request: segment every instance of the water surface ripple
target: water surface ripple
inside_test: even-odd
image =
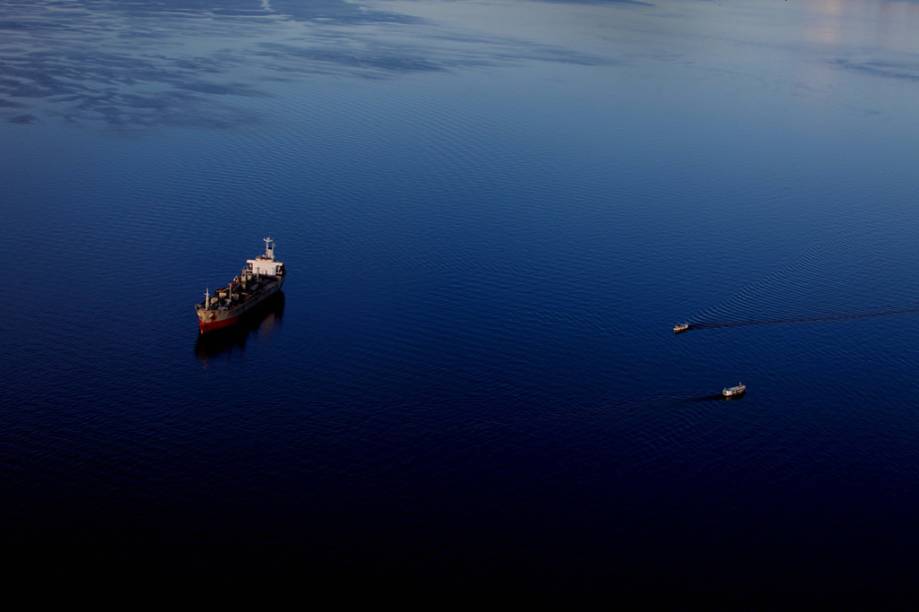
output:
[[[317,578],[424,580],[426,585],[760,592],[895,589],[914,573],[919,475],[915,405],[919,291],[915,171],[919,4],[876,0],[822,3],[566,2],[495,0],[482,3],[201,0],[32,2],[0,0],[0,238],[11,256],[1,303],[0,476],[4,538],[15,558],[55,570],[126,567],[181,573],[308,571]],[[199,340],[192,306],[204,290],[226,282],[271,233],[290,272],[283,299],[231,335]],[[722,387],[742,380],[749,388],[740,401],[715,401]],[[701,333],[672,334],[672,324],[686,319]]]

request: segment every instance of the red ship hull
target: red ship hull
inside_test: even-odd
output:
[[[279,293],[284,283],[284,277],[272,282],[268,287],[263,289],[257,296],[251,296],[243,303],[233,308],[232,312],[220,311],[197,311],[199,322],[199,335],[226,328],[240,323],[243,318],[250,316],[260,310],[266,302]]]
[[[234,325],[240,321],[240,316],[225,319],[205,322],[199,320],[199,334],[203,334],[207,332],[219,330]]]

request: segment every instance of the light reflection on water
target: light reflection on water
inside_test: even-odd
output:
[[[169,124],[226,127],[255,119],[236,98],[276,94],[271,82],[327,77],[391,78],[414,73],[472,70],[537,62],[585,65],[640,65],[649,60],[709,69],[745,71],[731,60],[734,55],[746,62],[751,47],[792,52],[807,63],[823,63],[828,70],[847,69],[887,78],[919,79],[915,31],[919,18],[919,8],[912,2],[829,1],[817,3],[740,3],[730,7],[708,2],[610,3],[573,2],[415,3],[386,2],[361,4],[343,1],[262,3],[252,0],[212,3],[176,0],[166,3],[124,2],[102,3],[84,0],[67,4],[5,1],[0,26],[5,38],[0,45],[0,113],[9,121],[23,125],[53,117],[79,122],[101,122],[123,127]],[[776,66],[774,77],[793,87],[794,82]]]

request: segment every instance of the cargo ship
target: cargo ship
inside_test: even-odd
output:
[[[286,278],[286,272],[284,264],[275,258],[275,242],[271,237],[264,238],[265,252],[254,259],[247,260],[245,268],[225,287],[217,290],[213,296],[206,289],[203,302],[196,304],[195,308],[199,323],[199,335],[234,325],[263,302],[280,291]]]

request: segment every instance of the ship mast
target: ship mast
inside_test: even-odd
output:
[[[266,245],[265,250],[265,258],[274,261],[274,240],[269,236],[263,239]]]
[[[205,296],[204,305],[205,309],[209,309],[209,288],[206,288],[205,292]]]

